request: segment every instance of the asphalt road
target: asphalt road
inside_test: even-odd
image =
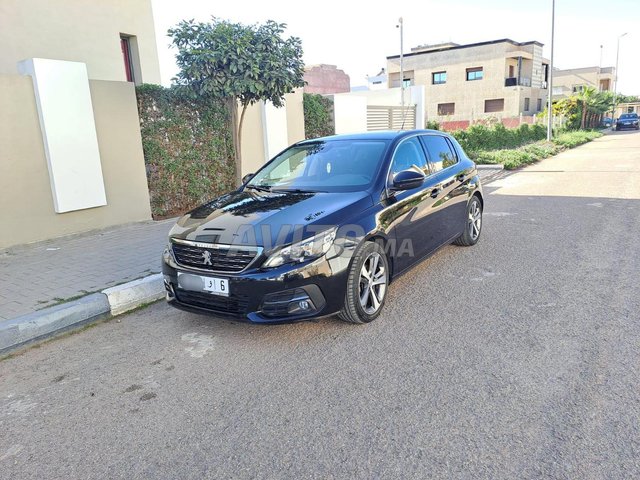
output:
[[[314,323],[267,327],[231,323],[172,310],[162,303],[28,351],[0,363],[0,478],[364,478],[536,478],[607,479],[640,477],[640,253],[640,133],[624,132],[607,137],[489,184],[483,238],[475,248],[447,247],[392,284],[385,312],[372,325],[351,326],[330,318]]]

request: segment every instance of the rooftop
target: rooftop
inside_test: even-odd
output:
[[[406,57],[438,52],[477,47],[505,43],[509,43],[515,46],[524,46],[534,44],[540,46],[544,45],[540,42],[536,41],[518,42],[517,42],[507,38],[495,40],[475,43],[461,45],[450,42],[446,43],[431,45],[420,46],[413,48],[411,53],[404,54],[403,56]],[[387,59],[393,59],[400,58],[400,55],[394,55],[390,56],[387,56]]]

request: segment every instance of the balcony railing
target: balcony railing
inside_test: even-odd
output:
[[[531,79],[527,77],[507,77],[509,78],[505,78],[505,87],[518,86],[523,86],[530,87],[531,85]]]

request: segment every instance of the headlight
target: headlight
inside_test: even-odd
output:
[[[327,253],[335,240],[337,228],[334,227],[315,236],[282,248],[271,254],[264,264],[264,267],[270,268],[289,263],[298,263],[319,257]]]

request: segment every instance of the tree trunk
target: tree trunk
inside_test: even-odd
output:
[[[582,110],[581,127],[584,131],[585,127],[585,123],[586,119],[587,109],[586,101],[583,101]]]
[[[241,149],[240,140],[238,136],[237,102],[234,96],[226,99],[227,108],[229,112],[231,123],[231,130],[234,149],[235,171],[236,184],[240,186],[241,180]]]
[[[242,130],[245,115],[247,108],[248,105],[244,104],[243,104],[239,122],[238,127],[237,135],[238,141],[238,149],[240,160],[240,165],[242,161],[241,152]]]

